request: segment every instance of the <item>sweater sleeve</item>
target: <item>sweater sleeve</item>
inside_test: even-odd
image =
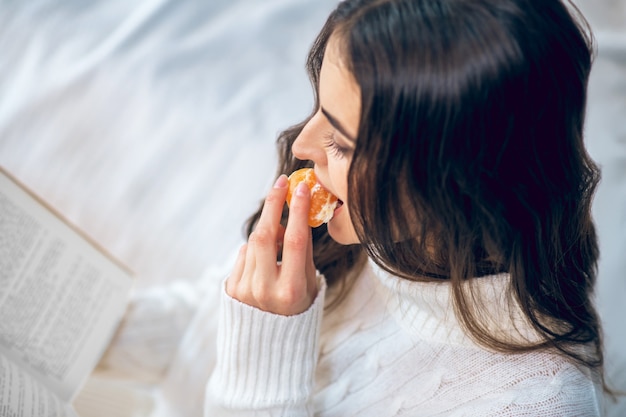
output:
[[[249,415],[273,415],[308,416],[312,415],[310,403],[318,354],[318,344],[326,287],[324,277],[318,276],[319,292],[312,306],[305,312],[292,316],[282,316],[263,311],[240,302],[230,297],[222,289],[217,341],[217,362],[215,370],[207,386],[204,416]]]

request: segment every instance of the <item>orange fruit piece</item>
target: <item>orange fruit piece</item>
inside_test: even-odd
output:
[[[286,201],[289,206],[293,194],[297,186],[303,181],[311,191],[310,208],[308,222],[309,226],[316,227],[328,222],[333,217],[334,211],[338,203],[338,198],[328,191],[318,183],[313,168],[303,168],[293,172],[289,177],[289,186],[286,198]]]

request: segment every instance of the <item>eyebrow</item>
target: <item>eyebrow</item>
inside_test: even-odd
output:
[[[353,142],[356,142],[356,139],[349,135],[346,130],[336,118],[330,114],[327,110],[322,107],[321,106],[321,111],[328,120],[331,125],[336,129],[344,136],[348,139]]]

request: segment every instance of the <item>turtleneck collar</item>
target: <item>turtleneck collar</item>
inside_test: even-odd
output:
[[[463,329],[454,312],[452,286],[448,281],[434,282],[419,282],[400,278],[383,270],[370,259],[365,271],[375,280],[378,294],[382,297],[388,310],[405,330],[417,340],[426,340],[458,345],[477,345]],[[503,341],[526,344],[539,341],[539,337],[529,324],[510,291],[510,274],[505,273],[470,279],[463,287],[478,308],[477,315],[481,322],[487,325],[491,333]]]

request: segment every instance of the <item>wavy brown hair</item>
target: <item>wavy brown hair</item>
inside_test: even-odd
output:
[[[361,245],[344,247],[331,240],[324,226],[314,230],[315,264],[333,286],[342,281],[342,277],[363,263],[365,253],[385,270],[408,280],[450,280],[456,314],[470,336],[481,345],[497,351],[515,353],[541,349],[554,349],[582,366],[603,371],[602,333],[592,297],[597,273],[598,243],[591,215],[592,198],[601,174],[586,151],[583,140],[588,79],[594,54],[590,28],[575,7],[556,0],[349,0],[341,2],[330,16],[310,51],[306,66],[315,90],[315,112],[318,107],[317,87],[325,48],[331,34],[339,39],[341,57],[361,88],[361,111],[358,137],[347,179],[351,214]],[[518,343],[492,335],[463,283],[468,279],[501,272],[510,274],[510,293],[540,338],[539,342]],[[283,132],[278,139],[280,162],[278,173],[287,173],[311,163],[293,158],[291,145],[309,119]],[[261,209],[247,222],[250,234]]]

